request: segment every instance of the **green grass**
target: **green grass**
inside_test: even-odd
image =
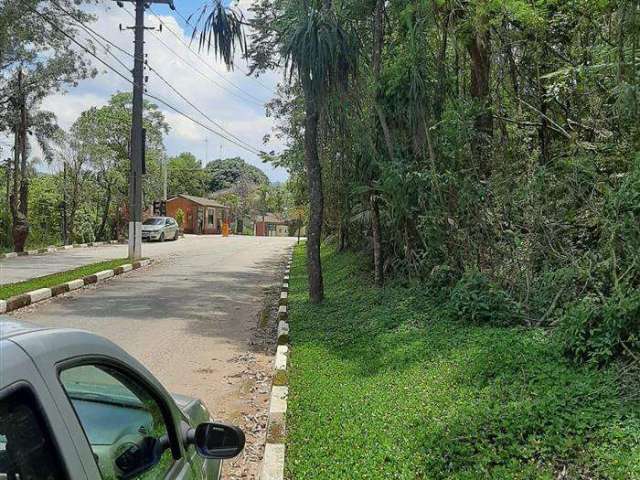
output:
[[[383,291],[370,287],[370,277],[361,270],[363,258],[326,249],[322,250],[326,298],[320,307],[307,303],[304,247],[296,248],[289,292],[292,353],[290,369],[286,476],[290,479],[558,479],[640,479],[640,405],[625,403],[620,397],[615,371],[574,366],[562,357],[552,335],[541,330],[474,326],[457,319],[447,319],[445,300],[430,295],[421,287],[389,286]]]
[[[4,299],[42,288],[52,287],[60,284],[102,271],[115,268],[124,264],[131,263],[128,258],[123,258],[90,264],[75,269],[40,277],[34,278],[26,281],[10,284],[0,285],[0,299]]]

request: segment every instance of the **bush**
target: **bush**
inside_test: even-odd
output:
[[[505,325],[511,325],[517,323],[517,318],[520,318],[517,305],[505,291],[481,273],[476,271],[470,271],[463,275],[451,292],[449,304],[450,308],[457,318],[476,324]]]
[[[176,222],[177,222],[180,229],[183,229],[184,225],[184,222],[185,214],[183,210],[179,208],[176,212],[175,217]]]
[[[626,286],[619,289],[610,297],[603,300],[595,297],[586,297],[568,307],[560,319],[558,334],[566,353],[577,362],[584,361],[601,365],[606,364],[619,357],[633,357],[640,353],[640,293],[635,289]]]

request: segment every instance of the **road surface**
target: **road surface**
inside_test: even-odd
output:
[[[68,294],[15,312],[12,316],[41,325],[80,328],[98,333],[117,343],[148,367],[170,391],[203,398],[217,420],[237,423],[247,429],[249,434],[246,455],[234,462],[226,462],[226,479],[257,478],[268,405],[271,368],[274,350],[273,337],[274,313],[269,327],[264,322],[265,289],[270,286],[274,294],[281,281],[285,262],[285,254],[296,239],[264,237],[237,237],[223,238],[219,237],[193,237],[160,247],[168,250],[156,255],[157,260],[149,267],[117,277],[95,287]],[[113,255],[108,246],[99,255]],[[277,306],[277,295],[271,298],[270,306]]]
[[[9,258],[0,260],[0,285],[18,282],[45,275],[73,269],[85,265],[102,261],[128,257],[128,245],[107,245],[95,247],[77,248],[50,253]],[[203,238],[211,240],[223,240],[222,237],[201,237],[188,235],[174,242],[143,242],[143,255],[151,257],[165,257],[191,248],[191,245],[201,245]]]

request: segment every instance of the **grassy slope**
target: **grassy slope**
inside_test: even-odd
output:
[[[352,255],[339,255],[326,248],[323,253],[327,300],[319,307],[306,302],[307,287],[303,249],[297,248],[290,284],[292,343],[287,471],[288,479],[314,479],[519,478],[554,479],[564,468],[567,479],[588,478],[640,479],[640,407],[620,402],[613,371],[595,371],[566,363],[548,335],[541,331],[473,326],[442,319],[442,305],[417,288],[388,287],[385,291],[375,290],[358,265],[363,261]]]
[[[35,278],[27,281],[4,285],[0,285],[0,299],[4,299],[41,288],[51,287],[57,285],[105,270],[112,269],[130,262],[127,258],[112,260],[86,265],[72,270]]]

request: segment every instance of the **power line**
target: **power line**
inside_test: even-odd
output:
[[[248,77],[255,81],[259,85],[268,91],[273,95],[277,95],[270,86],[269,87],[263,83],[257,78],[252,76],[250,73],[245,71],[241,69],[242,72]],[[175,9],[175,11],[178,15],[185,23],[195,29],[195,26],[191,24],[190,20],[183,15],[179,10]]]
[[[229,80],[223,75],[218,72],[215,68],[204,59],[199,53],[192,49],[191,45],[184,41],[182,37],[174,31],[149,7],[150,11],[167,30],[175,37],[195,56],[215,74],[224,81],[245,94],[263,103],[262,100],[247,92]],[[189,25],[193,27],[183,15],[176,10],[179,16]],[[269,89],[271,94],[275,93]]]
[[[146,96],[159,102],[170,109],[217,136],[253,154],[261,155],[265,153],[253,147],[244,145],[229,138],[208,126],[186,114],[174,106],[170,104],[161,98],[146,92]],[[54,29],[69,39],[87,53],[96,59],[110,70],[129,83],[134,85],[134,81],[123,74],[84,45],[68,34],[64,30],[57,26],[55,22],[40,12],[30,7],[26,7],[49,23]]]
[[[213,124],[232,137],[238,141],[252,148],[247,142],[242,139],[226,129],[220,124],[211,118],[199,108],[195,105],[179,91],[156,70],[149,65],[147,65],[151,71],[157,75],[166,85],[188,104],[204,117],[208,120]]]
[[[220,124],[211,118],[187,98],[175,87],[147,62],[145,62],[148,68],[154,73],[173,91],[206,119],[219,128],[228,135],[249,148],[254,149],[250,144],[226,129]],[[96,39],[96,36],[100,38],[112,46],[132,57],[136,57],[135,56],[127,52],[102,35],[100,34],[63,8],[53,0],[51,1],[56,5],[66,14],[74,20],[93,37],[97,44],[103,47],[106,53],[110,55],[119,63],[126,68],[129,68],[116,55],[103,45]],[[254,152],[259,155],[258,151]]]
[[[168,50],[181,60],[188,67],[216,86],[228,92],[228,93],[241,100],[247,102],[247,101],[261,107],[265,107],[265,102],[247,93],[240,89],[247,97],[246,98],[242,96],[218,82],[196,67],[168,45],[163,39],[152,31],[151,34]],[[133,14],[123,7],[123,8],[131,17]],[[211,66],[210,69],[219,75]]]

